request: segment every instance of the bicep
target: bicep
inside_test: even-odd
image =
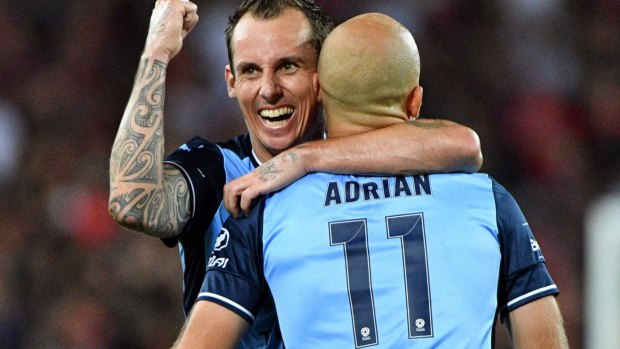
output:
[[[198,301],[194,306],[187,322],[179,338],[173,347],[177,349],[208,348],[217,348],[219,349],[234,348],[248,328],[249,324],[240,316],[228,309],[215,303],[208,301]]]
[[[563,325],[562,317],[558,306],[555,297],[551,296],[546,296],[524,305],[510,312],[506,323],[514,348],[543,349],[567,349],[568,345]]]
[[[189,186],[187,181],[180,171],[172,166],[164,164],[163,178],[161,187],[154,189],[146,199],[143,204],[138,203],[134,206],[142,207],[145,225],[144,230],[148,234],[162,238],[168,238],[178,236],[182,231],[185,224],[189,221],[190,215],[190,199]]]
[[[191,214],[190,199],[190,190],[188,180],[182,174],[180,170],[171,165],[165,164],[164,167],[164,186],[168,203],[168,208],[176,226],[179,231],[180,232],[184,225],[189,219]]]

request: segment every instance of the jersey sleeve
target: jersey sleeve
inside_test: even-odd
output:
[[[217,238],[213,252],[209,260],[206,274],[201,291],[197,299],[214,302],[229,309],[245,319],[251,324],[254,322],[264,300],[270,296],[263,273],[262,252],[262,213],[264,206],[264,200],[261,200],[247,217],[236,219],[228,219]]]
[[[498,299],[502,318],[511,311],[523,305],[548,295],[556,295],[560,292],[552,279],[545,265],[545,259],[529,225],[517,203],[510,193],[493,179],[493,188],[496,204],[500,246],[502,254],[502,263],[499,282]]]
[[[187,180],[189,189],[191,215],[190,219],[179,236],[168,239],[162,239],[167,246],[175,246],[180,239],[193,239],[202,234],[208,227],[220,205],[223,195],[223,189],[226,179],[223,156],[219,147],[197,136],[177,149],[164,159],[164,163],[176,167]]]

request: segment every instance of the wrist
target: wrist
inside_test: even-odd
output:
[[[306,174],[308,173],[315,172],[319,171],[319,166],[318,162],[320,157],[316,155],[320,152],[316,149],[318,145],[316,141],[301,144],[291,149],[299,159]]]
[[[155,60],[168,64],[171,58],[170,52],[169,50],[155,47],[149,47],[153,45],[148,45],[150,46],[145,47],[141,57],[142,59]]]

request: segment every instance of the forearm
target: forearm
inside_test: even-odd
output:
[[[170,237],[178,234],[182,226],[189,218],[187,184],[178,170],[171,169],[164,170],[163,160],[164,154],[164,132],[163,128],[165,85],[167,63],[163,60],[155,59],[156,55],[144,54],[140,63],[130,98],[125,110],[111,153],[110,164],[110,187],[109,212],[119,224],[130,229],[161,237]]]
[[[512,340],[514,348],[519,349],[568,349],[569,347],[564,329],[562,317],[554,296],[547,296],[525,305],[509,313],[506,324]]]
[[[385,174],[405,175],[423,173],[450,172],[476,172],[482,164],[482,158],[478,136],[473,130],[447,120],[417,120],[412,122],[399,124],[376,130],[350,136],[311,142],[304,144],[292,149],[302,159],[308,173],[313,172]]]
[[[198,301],[194,305],[189,318],[183,328],[172,349],[199,349],[218,348],[216,349],[234,348],[248,328],[248,323],[240,317],[231,311],[214,303],[206,301]]]
[[[187,182],[178,170],[163,165],[164,149],[164,108],[166,71],[168,63],[182,48],[183,40],[198,22],[197,6],[190,1],[182,0],[158,0],[153,10],[145,46],[129,100],[124,113],[113,147],[110,162],[110,187],[109,212],[118,223],[125,227],[159,237],[169,237],[178,235],[189,218],[189,198]]]

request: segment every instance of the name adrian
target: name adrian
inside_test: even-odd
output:
[[[376,179],[365,182],[353,181],[347,181],[340,187],[338,182],[329,182],[326,192],[326,197],[324,206],[329,206],[333,204],[338,204],[355,202],[361,200],[365,201],[370,200],[382,199],[405,196],[431,195],[431,185],[429,175],[416,175],[409,177],[404,177],[384,178],[380,180]]]

